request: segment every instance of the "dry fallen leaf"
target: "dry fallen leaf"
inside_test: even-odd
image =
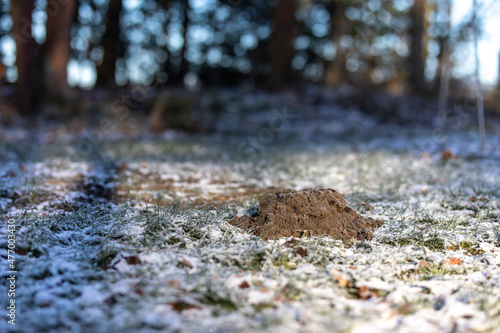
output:
[[[168,279],[167,282],[168,285],[172,287],[177,287],[181,285],[181,281],[176,279]]]
[[[290,299],[284,295],[280,294],[276,294],[278,295],[274,296],[273,301],[276,302],[282,303],[286,303],[290,302]]]
[[[3,178],[13,178],[17,176],[16,173],[15,173],[11,171],[6,174],[0,177]]]
[[[453,257],[446,259],[444,263],[450,265],[462,265],[463,261],[461,259]]]
[[[426,261],[423,261],[423,260],[419,262],[418,266],[421,267],[425,267],[429,265],[430,264]]]
[[[117,173],[121,173],[127,170],[128,166],[128,162],[122,162],[118,167],[116,171]]]
[[[343,288],[351,284],[351,281],[350,276],[344,273],[343,273],[336,269],[331,269],[330,272],[337,283]]]
[[[372,210],[372,206],[367,203],[362,202],[361,204],[365,209],[367,212],[368,212]]]
[[[141,261],[138,256],[132,255],[124,257],[124,258],[129,265],[134,265],[141,264]]]
[[[179,262],[190,268],[193,268],[194,266],[194,264],[189,260],[183,257],[182,256],[179,260]]]
[[[484,202],[488,200],[487,198],[480,198],[473,196],[472,195],[469,199],[470,202],[475,203],[473,202],[477,202],[479,201]]]
[[[181,312],[185,310],[196,309],[201,309],[198,306],[181,301],[179,302],[175,302],[169,303],[167,304],[171,305],[174,310],[178,312]]]
[[[448,161],[446,160],[458,159],[458,157],[449,150],[444,150],[441,152],[441,156],[443,160]]]
[[[380,318],[384,320],[390,320],[397,316],[398,314],[399,313],[395,310],[387,310],[389,311],[385,311],[381,314]]]
[[[367,286],[360,286],[358,290],[358,296],[363,300],[367,300],[373,297],[378,297],[378,295],[375,291],[371,291]]]
[[[296,247],[292,252],[293,254],[297,256],[306,257],[308,254],[308,250],[302,247]]]
[[[240,289],[245,289],[250,288],[250,284],[246,281],[244,281],[242,282],[238,285],[239,290]]]
[[[432,160],[430,156],[427,152],[423,151],[422,154],[423,158],[425,159],[428,164],[432,163]]]

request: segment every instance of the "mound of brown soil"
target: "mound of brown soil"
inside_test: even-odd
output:
[[[383,221],[363,217],[348,206],[341,193],[331,189],[297,191],[289,190],[267,195],[259,204],[257,213],[253,216],[246,215],[238,218],[233,218],[230,223],[265,239],[273,239],[283,237],[319,236],[324,235],[346,239],[355,238],[360,240],[371,239],[375,228],[382,225]]]

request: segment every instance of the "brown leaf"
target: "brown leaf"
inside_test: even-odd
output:
[[[168,279],[167,282],[168,285],[172,287],[176,287],[180,286],[181,282],[179,280],[175,279]]]
[[[419,262],[418,266],[421,267],[425,267],[429,265],[430,264],[426,261],[423,261],[423,260]]]
[[[121,173],[125,171],[126,170],[128,166],[128,162],[122,162],[118,167],[116,171],[117,173]]]
[[[441,152],[441,156],[443,160],[448,161],[446,160],[458,159],[458,157],[449,150],[444,150]]]
[[[405,302],[405,303],[397,308],[397,312],[398,312],[403,315],[407,315],[412,313],[413,311],[413,307],[411,303],[409,302]],[[397,313],[394,314],[397,315]]]
[[[185,258],[181,258],[180,257],[179,262],[190,268],[193,268],[194,267],[192,263],[188,260]]]
[[[290,299],[284,295],[280,294],[276,294],[278,295],[274,296],[273,301],[281,303],[286,303],[290,302]]]
[[[470,202],[475,203],[473,202],[477,202],[479,201],[484,202],[488,200],[488,198],[478,198],[474,196],[471,196],[469,199]]]
[[[373,297],[378,297],[378,295],[375,291],[371,291],[367,286],[361,286],[358,290],[358,296],[363,300],[367,300]]]
[[[363,203],[365,202],[361,203],[361,204],[365,209],[368,213],[370,211],[372,210],[372,206],[367,203]]]
[[[134,265],[141,264],[141,261],[138,256],[132,255],[125,257],[124,258],[129,265]]]
[[[463,261],[461,259],[453,257],[446,259],[444,263],[450,265],[462,265]]]
[[[302,247],[296,247],[292,252],[293,254],[297,256],[306,257],[308,254],[308,250]]]
[[[423,158],[425,159],[428,164],[432,163],[432,160],[430,156],[427,152],[423,151],[422,154]]]
[[[191,309],[200,309],[198,306],[186,303],[187,302],[180,301],[179,302],[175,302],[169,303],[175,311],[180,312]]]
[[[242,282],[238,285],[239,290],[240,289],[245,289],[250,288],[250,284],[246,281],[244,281]]]
[[[67,184],[67,182],[63,180],[59,179],[47,179],[46,182],[53,185],[62,185],[60,186]]]
[[[337,283],[343,288],[349,286],[347,285],[351,285],[351,280],[350,276],[344,273],[343,273],[336,269],[331,269],[330,272]]]
[[[3,178],[8,178],[6,177],[11,178],[12,178],[16,177],[16,173],[15,173],[11,171],[6,174],[1,177]]]

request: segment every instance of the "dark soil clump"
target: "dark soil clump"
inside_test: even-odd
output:
[[[363,240],[372,238],[374,229],[382,225],[384,221],[363,217],[348,206],[342,194],[332,189],[296,191],[289,190],[267,195],[259,204],[257,213],[252,216],[247,215],[233,218],[230,223],[265,239],[273,239],[283,237],[319,236],[324,235],[346,239],[356,239]]]

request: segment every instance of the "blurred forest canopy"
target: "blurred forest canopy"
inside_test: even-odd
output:
[[[444,79],[448,83],[453,61],[452,53],[456,46],[471,39],[475,30],[481,31],[481,15],[476,19],[472,14],[458,26],[451,27],[452,0],[246,0],[22,0],[0,0],[0,79],[4,88],[14,84],[17,95],[17,109],[23,114],[32,114],[42,102],[70,100],[75,88],[106,87],[110,88],[132,84],[199,87],[244,85],[279,90],[294,82],[307,81],[333,86],[346,84],[380,89],[392,94],[438,95]],[[496,90],[500,95],[500,81]],[[480,13],[491,9],[480,8]]]

